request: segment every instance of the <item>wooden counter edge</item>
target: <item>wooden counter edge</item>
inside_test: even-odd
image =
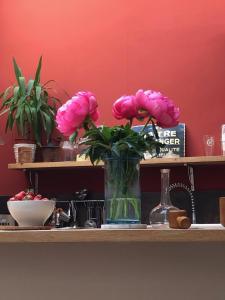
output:
[[[18,231],[0,231],[0,243],[100,243],[98,242],[107,243],[115,243],[119,242],[134,243],[147,242],[145,243],[158,242],[225,242],[225,229],[189,229],[185,230],[181,229],[167,230],[141,229],[124,230],[116,229],[117,230],[86,229],[74,230],[52,230]]]

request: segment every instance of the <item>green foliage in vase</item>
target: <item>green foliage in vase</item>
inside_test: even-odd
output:
[[[139,158],[129,158],[125,159],[115,158],[110,158],[105,160],[105,176],[106,181],[105,184],[107,200],[106,205],[106,209],[107,213],[106,217],[108,222],[113,222],[118,219],[123,220],[130,218],[132,218],[136,220],[140,220],[140,205],[139,182]]]
[[[32,137],[38,145],[41,145],[42,134],[45,133],[47,141],[48,142],[55,127],[55,116],[57,108],[57,104],[61,102],[58,98],[50,96],[48,91],[49,89],[48,85],[52,80],[49,81],[43,85],[40,82],[40,76],[42,64],[42,57],[40,57],[34,79],[26,80],[14,57],[13,59],[13,63],[16,82],[13,86],[9,86],[0,96],[2,100],[2,105],[0,109],[2,115],[8,113],[5,130],[12,130],[16,126],[18,133],[23,137],[28,139]]]
[[[135,157],[140,159],[144,159],[144,153],[147,151],[156,155],[160,154],[160,148],[164,146],[163,144],[157,141],[154,136],[150,135],[145,129],[146,125],[140,133],[138,133],[132,130],[131,123],[124,125],[109,127],[106,126],[96,127],[91,121],[92,125],[88,128],[86,128],[86,132],[84,135],[85,141],[81,143],[88,146],[83,152],[90,159],[93,164],[110,157],[115,158],[125,159],[131,157]],[[154,131],[157,139],[158,135],[153,122]]]

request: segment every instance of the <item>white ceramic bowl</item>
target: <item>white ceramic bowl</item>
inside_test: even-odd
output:
[[[55,205],[55,201],[53,200],[24,200],[20,201],[8,201],[7,204],[9,211],[11,215],[17,222],[19,226],[27,227],[34,226],[43,226],[47,219],[50,217],[53,212]]]

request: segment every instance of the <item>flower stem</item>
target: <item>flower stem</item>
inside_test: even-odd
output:
[[[144,126],[140,132],[140,134],[144,133],[145,130],[150,121],[152,121],[152,117],[150,116]]]
[[[88,123],[94,128],[98,130],[99,130],[97,126],[95,124],[89,116],[88,121]]]
[[[92,120],[90,117],[89,120],[88,119],[90,125],[99,132],[99,133],[103,139],[104,141],[105,138],[102,132],[101,133],[101,129],[100,131],[99,129]],[[110,148],[111,150],[111,147]]]

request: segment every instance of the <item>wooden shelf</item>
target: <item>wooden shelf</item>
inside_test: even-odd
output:
[[[132,229],[122,230],[118,229],[114,230],[88,229],[53,230],[17,231],[0,231],[0,243],[88,243],[109,242],[113,243],[118,242],[127,242],[131,243],[148,242],[225,242],[225,228],[222,227],[218,229],[197,229],[179,230],[169,229],[165,230],[143,229]]]
[[[141,165],[146,167],[169,166],[174,166],[197,165],[206,165],[225,164],[225,156],[199,156],[197,157],[190,157],[168,158],[155,158],[141,161]],[[48,169],[76,168],[85,167],[100,167],[104,165],[101,161],[97,166],[93,166],[90,161],[65,161],[61,162],[44,162],[26,163],[22,164],[18,163],[9,164],[7,168],[16,170],[25,169],[37,169],[35,170]]]

